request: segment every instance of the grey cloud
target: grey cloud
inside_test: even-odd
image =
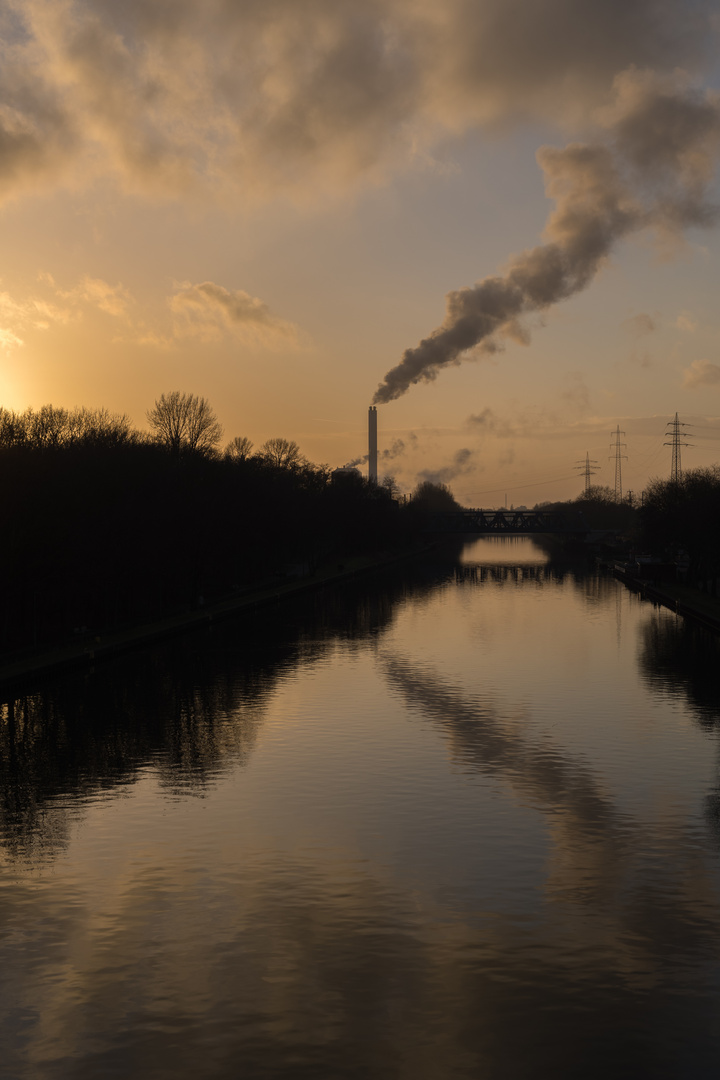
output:
[[[569,372],[566,377],[568,384],[568,388],[561,393],[561,398],[574,408],[574,410],[587,411],[590,407],[590,393],[583,376],[582,372]]]
[[[490,407],[486,407],[480,414],[471,414],[466,420],[464,426],[476,434],[483,436],[489,433],[501,438],[514,436],[517,432],[517,424],[513,425],[495,413]],[[533,430],[537,428],[537,419],[532,426]]]
[[[0,17],[0,200],[26,192],[39,185],[55,182],[67,173],[78,154],[82,143],[76,119],[66,110],[62,94],[47,76],[44,53],[36,41],[19,34],[17,25],[6,10]]]
[[[626,331],[634,338],[639,338],[651,334],[657,329],[657,325],[654,319],[648,313],[640,313],[624,321],[623,326]]]
[[[76,182],[105,171],[120,176],[128,186],[168,193],[195,192],[263,197],[280,189],[301,196],[385,175],[387,170],[412,161],[443,137],[479,125],[495,126],[531,116],[582,124],[606,96],[615,74],[629,67],[700,71],[714,58],[713,5],[703,0],[692,7],[649,0],[448,0],[440,6],[427,0],[268,0],[173,0],[67,0],[23,0],[10,6],[0,25],[7,43],[0,86],[14,111],[0,114],[0,176],[6,193],[21,189],[30,175],[52,181],[74,164]],[[618,130],[618,138],[635,139],[630,121]],[[688,117],[674,120],[679,136]]]
[[[471,414],[467,419],[466,424],[473,428],[485,431],[494,431],[498,423],[498,419],[495,413],[490,407],[486,407],[480,414]]]
[[[587,288],[619,240],[646,227],[665,233],[714,220],[715,208],[707,199],[707,188],[714,174],[720,143],[720,108],[717,97],[689,89],[680,77],[670,80],[635,71],[617,81],[615,106],[600,117],[607,131],[604,141],[592,145],[572,143],[563,149],[544,147],[536,155],[545,175],[547,193],[557,203],[544,231],[545,243],[512,258],[505,273],[447,294],[445,322],[416,347],[407,349],[400,363],[390,370],[376,392],[373,401],[382,404],[403,395],[413,383],[433,381],[444,367],[457,365],[470,349],[478,354],[498,352],[507,336],[517,337],[518,321],[530,313],[541,312]],[[668,147],[663,145],[666,122],[670,130]]]

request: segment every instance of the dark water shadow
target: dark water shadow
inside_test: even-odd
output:
[[[660,610],[654,612],[641,627],[638,659],[641,673],[647,686],[654,692],[658,691],[680,699],[689,706],[693,716],[702,727],[709,729],[717,726],[720,721],[720,637],[678,616]]]
[[[143,768],[150,764],[167,791],[200,798],[218,776],[245,763],[253,751],[268,705],[279,681],[299,666],[319,661],[337,641],[362,644],[388,627],[404,602],[422,600],[452,578],[457,552],[452,548],[423,562],[408,564],[366,580],[353,580],[262,611],[259,617],[231,619],[201,631],[119,657],[92,670],[39,680],[36,686],[0,701],[0,842],[13,854],[50,852],[65,843],[68,831],[67,808],[75,801],[134,782]]]
[[[641,627],[638,660],[643,679],[650,690],[680,701],[687,707],[696,723],[708,732],[720,728],[720,637],[678,616],[660,610],[654,612]],[[715,838],[716,845],[720,850],[720,779],[717,787],[705,797],[705,817]]]

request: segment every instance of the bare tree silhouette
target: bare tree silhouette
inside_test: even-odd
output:
[[[260,449],[260,455],[269,463],[279,468],[294,469],[304,464],[305,460],[302,455],[298,444],[294,441],[281,438],[273,438],[266,441]]]
[[[158,441],[166,445],[177,456],[182,448],[207,452],[215,449],[221,440],[223,429],[206,398],[173,390],[167,394],[162,394],[146,415],[151,428]]]
[[[237,436],[225,447],[225,457],[235,461],[244,461],[249,457],[253,447],[252,441],[247,436]]]

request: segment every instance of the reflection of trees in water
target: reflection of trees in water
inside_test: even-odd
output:
[[[255,665],[244,671],[221,670],[206,642],[194,649],[188,640],[164,649],[136,655],[100,667],[91,674],[74,674],[56,682],[49,689],[20,696],[5,705],[6,720],[0,731],[3,824],[6,845],[19,851],[28,843],[53,847],[64,839],[70,801],[135,780],[140,769],[150,762],[156,763],[160,781],[167,786],[181,785],[184,791],[200,791],[225,758],[243,763],[251,751],[281,657],[259,657]]]
[[[136,780],[141,769],[149,765],[166,790],[198,795],[222,772],[248,761],[279,678],[299,665],[315,662],[337,640],[361,642],[391,623],[400,601],[429,594],[451,571],[442,562],[403,568],[381,577],[330,588],[255,615],[251,626],[245,618],[214,625],[212,629],[118,658],[90,672],[74,672],[45,683],[40,689],[5,698],[0,726],[0,834],[7,849],[19,855],[35,845],[50,851],[65,843],[74,801]]]
[[[533,563],[468,563],[457,568],[455,577],[458,582],[484,583],[489,582],[496,584],[533,582],[542,584],[547,583],[561,583],[568,578],[574,582],[585,585],[588,579],[585,566],[550,563],[539,564]]]
[[[656,610],[641,628],[641,644],[639,656],[640,670],[646,683],[654,690],[659,690],[687,701],[700,724],[706,727],[715,726],[720,720],[720,638],[683,619]]]
[[[688,704],[696,721],[707,730],[720,724],[720,638],[685,619],[656,610],[641,628],[641,644],[639,656],[639,667],[646,683],[652,689],[681,699]],[[706,797],[705,816],[719,846],[720,844],[720,788]]]
[[[590,602],[603,604],[614,598],[620,586],[612,576],[589,568],[586,554],[573,558],[555,548],[551,548],[546,561],[541,563],[519,559],[515,561],[504,560],[495,562],[490,558],[484,558],[474,562],[469,561],[456,567],[455,580],[460,584],[481,584],[508,585],[512,586],[533,583],[537,585],[562,585],[568,582]]]

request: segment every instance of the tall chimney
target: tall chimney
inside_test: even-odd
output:
[[[378,444],[377,439],[377,411],[375,406],[370,406],[368,414],[368,479],[377,483]]]

